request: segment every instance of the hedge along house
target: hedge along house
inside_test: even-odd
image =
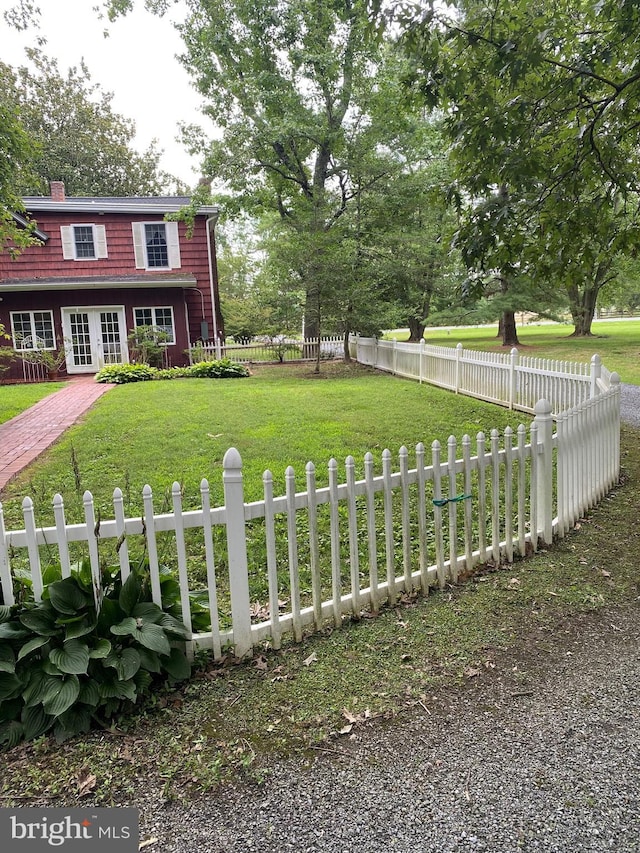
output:
[[[192,233],[188,235],[186,222],[165,219],[190,203],[189,197],[66,197],[63,182],[51,182],[51,196],[23,198],[28,218],[37,225],[37,243],[25,249],[13,260],[8,252],[0,253],[0,320],[18,353],[36,349],[66,352],[66,371],[69,375],[94,373],[106,364],[125,363],[131,360],[127,337],[137,326],[153,326],[163,332],[167,365],[188,364],[190,349],[197,341],[214,342],[224,341],[223,322],[220,314],[214,229],[219,211],[214,206],[197,207]],[[4,378],[23,379],[24,364],[18,359]]]

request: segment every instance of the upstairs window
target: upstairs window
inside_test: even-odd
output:
[[[56,349],[52,311],[29,311],[27,312],[11,312],[11,320],[13,345],[16,350],[51,349]]]
[[[108,257],[105,226],[92,224],[77,224],[79,225],[61,226],[61,235],[63,251],[64,260],[94,260]]]
[[[147,267],[169,267],[165,224],[161,224],[153,225],[147,224],[144,226],[145,232],[145,243],[147,262]]]
[[[136,269],[173,269],[180,268],[181,264],[177,222],[163,222],[141,223],[132,223]]]

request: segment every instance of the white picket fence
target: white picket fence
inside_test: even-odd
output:
[[[180,484],[173,483],[171,512],[157,512],[150,486],[143,490],[143,514],[126,518],[122,490],[114,490],[112,520],[99,519],[90,492],[84,494],[84,523],[68,524],[61,496],[53,497],[54,525],[38,527],[31,498],[23,500],[24,529],[6,531],[0,504],[0,578],[4,603],[13,604],[21,567],[28,563],[36,601],[43,595],[43,559],[59,561],[64,577],[70,573],[79,548],[90,561],[98,602],[102,562],[119,562],[125,578],[133,555],[144,553],[149,564],[153,600],[161,605],[161,564],[175,565],[184,622],[192,630],[193,582],[189,581],[195,555],[205,554],[201,570],[212,628],[192,635],[192,646],[209,648],[219,658],[228,645],[241,657],[267,637],[277,649],[288,631],[299,641],[305,629],[319,630],[329,620],[338,626],[344,616],[395,602],[399,595],[456,581],[479,564],[509,562],[570,529],[576,520],[614,486],[619,476],[619,379],[593,359],[589,374],[573,364],[564,374],[555,367],[539,378],[555,400],[579,398],[577,404],[555,414],[549,401],[537,400],[531,427],[461,438],[449,437],[445,448],[434,440],[429,453],[421,443],[411,455],[401,447],[395,464],[388,449],[377,460],[368,452],[360,465],[349,456],[340,475],[337,460],[330,460],[326,474],[308,462],[304,474],[304,489],[299,491],[301,477],[290,466],[285,472],[286,494],[275,496],[272,472],[263,475],[263,499],[251,502],[245,500],[241,457],[232,447],[223,460],[224,506],[211,507],[209,482],[202,479],[198,509],[184,510]],[[455,390],[480,396],[483,375],[491,386],[487,395],[503,404],[529,408],[514,391],[513,375],[534,378],[528,363],[522,373],[501,362],[459,355],[450,351],[442,356],[437,383],[455,382]],[[408,375],[404,346],[386,347],[379,343],[374,349],[395,359],[401,375]],[[425,365],[438,363],[432,354],[419,353],[423,381],[427,378]],[[358,340],[358,354],[368,355],[374,347]],[[477,366],[475,385],[468,391],[465,384]],[[525,380],[515,379],[517,392]]]
[[[609,387],[610,375],[597,354],[593,356],[590,364],[521,356],[515,347],[508,354],[465,350],[461,343],[454,347],[428,345],[423,341],[419,344],[357,337],[352,339],[350,346],[352,354],[360,362],[394,374],[427,382],[460,393],[507,406],[511,409],[532,413],[538,400],[545,399],[551,403],[553,412],[565,411],[594,396],[599,391]]]
[[[199,344],[193,350],[192,359],[213,360],[225,357],[242,364],[263,363],[274,363],[296,361],[316,361],[319,347],[321,359],[340,358],[344,355],[344,340],[338,336],[304,339],[276,336],[272,338],[257,338],[246,344],[217,344],[213,343]]]

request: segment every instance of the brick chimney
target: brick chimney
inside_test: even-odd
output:
[[[60,181],[50,181],[50,188],[51,200],[58,202],[65,202],[65,187],[64,182]]]

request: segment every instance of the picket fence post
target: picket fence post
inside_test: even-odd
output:
[[[547,400],[543,399],[537,402],[534,409],[535,416],[534,421],[537,428],[537,456],[531,463],[536,466],[537,492],[536,496],[537,512],[537,531],[532,531],[532,535],[537,535],[544,544],[552,544],[553,498],[553,422],[551,405]]]
[[[517,373],[516,368],[517,368],[519,353],[516,347],[512,348],[510,353],[509,376],[508,403],[508,409],[513,410],[516,399],[516,379]]]
[[[234,448],[229,448],[223,459],[223,483],[225,502],[226,533],[234,650],[235,657],[240,658],[250,653],[252,649],[249,584],[248,579],[248,566],[246,545],[245,512],[242,471],[242,462],[239,452]]]
[[[461,360],[463,353],[463,346],[461,342],[456,345],[456,353],[455,376],[455,393],[458,394],[460,389],[461,379]]]
[[[591,399],[595,398],[598,393],[598,381],[601,377],[602,360],[598,354],[594,354],[591,359],[590,366],[590,397]]]

